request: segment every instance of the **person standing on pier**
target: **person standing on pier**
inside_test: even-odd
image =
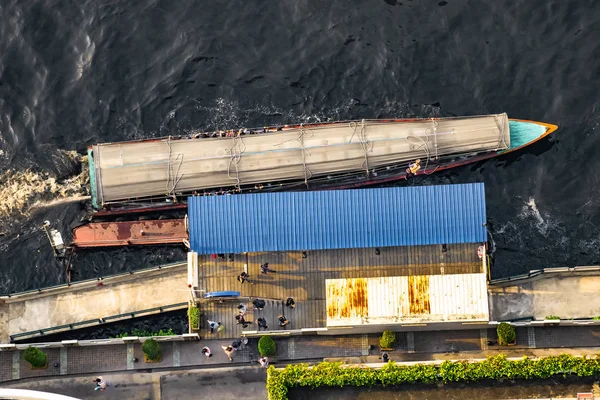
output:
[[[259,332],[261,328],[265,330],[269,329],[268,328],[266,321],[264,318],[261,317],[257,319],[256,322],[258,326],[258,327]]]
[[[255,284],[249,279],[249,275],[245,272],[243,272],[238,276],[237,280],[243,284],[246,281],[251,284]]]
[[[208,320],[209,328],[210,328],[210,332],[212,335],[215,331],[216,328],[218,333],[219,332],[222,325],[221,322],[217,322]]]
[[[252,301],[252,303],[255,309],[261,311],[265,307],[266,303],[264,300],[260,299],[257,298]]]
[[[262,274],[266,274],[269,273],[267,272],[276,273],[276,271],[272,269],[269,268],[269,263],[265,263],[261,265],[261,272]]]

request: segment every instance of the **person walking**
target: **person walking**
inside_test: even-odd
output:
[[[263,368],[267,368],[269,364],[269,360],[268,357],[263,357],[258,360],[258,361]]]
[[[242,272],[237,278],[237,280],[243,284],[245,282],[247,282],[253,285],[254,283],[249,279],[249,275],[245,272]]]
[[[259,332],[261,328],[262,328],[267,331],[268,327],[266,323],[266,320],[263,318],[261,317],[257,319],[256,322],[258,326],[258,328]]]
[[[288,297],[285,304],[286,306],[291,308],[295,308],[295,302],[293,298],[292,297]]]
[[[276,271],[272,269],[269,268],[269,263],[265,263],[261,265],[261,272],[262,274],[266,274],[269,273],[267,272],[276,273]]]
[[[245,314],[247,310],[246,306],[243,304],[239,304],[237,308],[240,315],[245,315]]]
[[[232,362],[233,361],[231,356],[235,350],[232,346],[222,346],[222,348],[227,356],[230,362]]]
[[[289,319],[288,319],[283,315],[279,315],[278,318],[280,327],[284,327],[290,323]]]
[[[210,329],[210,333],[213,334],[215,333],[215,329],[218,331],[216,332],[220,332],[221,330],[222,325],[221,322],[217,322],[208,320],[208,324]]]
[[[231,347],[233,347],[235,351],[241,350],[241,348],[243,345],[242,341],[238,339],[237,339],[232,342]]]
[[[93,382],[95,382],[96,386],[94,390],[97,391],[97,390],[104,391],[105,391],[106,387],[109,386],[110,386],[108,382],[106,382],[102,376],[98,376]]]
[[[244,329],[251,323],[247,321],[246,321],[243,315],[238,315],[234,318],[237,320],[237,325],[242,325]]]
[[[201,352],[207,359],[213,356],[212,355],[212,354],[209,348],[210,347],[204,346],[201,351]]]

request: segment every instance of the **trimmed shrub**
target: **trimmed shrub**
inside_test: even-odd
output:
[[[410,383],[461,382],[474,382],[483,380],[514,379],[546,379],[559,375],[572,375],[582,377],[597,376],[600,372],[600,359],[564,355],[534,359],[524,358],[513,361],[508,360],[505,355],[494,356],[482,361],[475,362],[463,361],[445,361],[438,365],[400,365],[390,362],[380,369],[361,367],[351,367],[336,363],[323,362],[313,367],[303,364],[289,365],[282,369],[275,369],[272,365],[268,369],[267,383],[268,399],[273,400],[286,400],[289,387],[306,387],[310,388],[356,386],[371,387],[377,385],[392,386]]]
[[[259,339],[258,344],[258,349],[261,356],[274,356],[276,352],[276,344],[274,340],[269,336],[263,336]]]
[[[396,338],[395,333],[389,330],[385,330],[380,338],[380,347],[385,348],[394,348],[395,346],[395,342]]]
[[[43,352],[37,348],[29,346],[24,352],[24,360],[31,364],[32,367],[37,368],[41,368],[47,366],[47,355]]]
[[[198,329],[199,328],[200,320],[200,311],[198,307],[194,306],[190,306],[188,309],[188,313],[190,324],[190,328],[194,329]]]
[[[145,340],[142,346],[142,349],[147,358],[152,361],[157,361],[160,359],[161,355],[161,351],[160,346],[156,340],[152,339]]]
[[[505,322],[501,322],[497,328],[497,333],[500,346],[501,345],[506,345],[511,344],[515,342],[516,336],[515,328],[511,325]]]

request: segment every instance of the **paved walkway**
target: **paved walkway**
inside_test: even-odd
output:
[[[503,284],[490,286],[488,290],[491,320],[502,321],[526,318],[533,318],[541,321],[548,316],[557,316],[563,319],[578,318],[588,318],[600,316],[600,276],[588,275],[583,274],[561,276],[557,274],[541,276],[520,282],[512,283],[508,282]]]
[[[104,279],[100,286],[98,281],[77,283],[69,287],[43,289],[41,293],[33,293],[3,298],[0,307],[0,343],[8,343],[11,335],[102,318],[180,303],[186,303],[190,298],[190,293],[187,287],[187,267],[185,263],[151,271]],[[165,293],[169,294],[165,301]]]
[[[257,339],[250,339],[247,346],[233,354],[233,361],[229,361],[221,347],[231,344],[231,339],[224,340],[214,339],[197,341],[161,342],[162,361],[157,363],[144,363],[141,344],[81,346],[43,349],[48,355],[48,369],[32,370],[24,360],[22,351],[0,351],[0,381],[49,376],[102,373],[129,371],[145,371],[153,369],[193,368],[241,365],[251,366],[258,365]],[[580,327],[559,327],[517,328],[517,345],[509,348],[488,344],[497,340],[493,329],[431,332],[397,332],[397,349],[391,353],[392,359],[407,361],[439,359],[443,357],[458,358],[457,353],[466,358],[484,357],[489,354],[512,353],[523,355],[535,355],[547,348],[554,348],[554,352],[568,352],[570,348],[589,347],[590,354],[598,353],[600,326],[584,326]],[[375,362],[380,353],[378,346],[379,335],[366,334],[346,336],[300,336],[277,338],[277,356],[275,362],[310,360],[318,361],[325,358],[346,359],[359,359],[366,356],[363,362]],[[200,353],[203,346],[209,346],[214,356],[208,359]]]
[[[263,400],[267,399],[266,386],[266,370],[257,365],[253,368],[220,368],[208,370],[195,370],[143,373],[115,373],[102,375],[111,385],[103,392],[94,390],[95,385],[92,381],[96,375],[40,379],[33,381],[22,381],[1,385],[8,388],[36,390],[65,395],[84,400],[89,399],[166,400],[210,399],[227,400]]]

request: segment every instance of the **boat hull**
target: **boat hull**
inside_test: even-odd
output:
[[[114,222],[90,223],[73,229],[73,240],[72,245],[77,248],[106,247],[137,245],[180,244],[185,244],[188,238],[185,219],[175,219],[173,220],[158,220],[136,221]]]
[[[269,180],[266,174],[263,181],[256,181],[246,184],[238,180],[236,185],[231,185],[232,181],[228,180],[230,186],[222,185],[191,190],[183,190],[160,196],[151,196],[133,197],[119,201],[102,203],[98,197],[102,190],[101,185],[92,185],[93,201],[94,206],[100,209],[94,216],[105,217],[145,213],[155,211],[167,211],[185,208],[185,199],[190,195],[211,195],[277,191],[288,191],[342,189],[374,185],[406,179],[408,162],[401,158],[387,161],[368,168],[344,170],[312,176],[299,176],[294,179],[275,181]],[[518,150],[544,138],[558,128],[554,125],[533,121],[514,119],[507,120],[511,136],[500,136],[494,149],[483,151],[475,145],[474,152],[458,154],[443,154],[433,153],[433,146],[423,154],[422,168],[416,175],[428,175],[441,171],[485,160]],[[409,124],[414,122],[432,124],[445,119],[377,120],[378,124],[394,123]],[[89,177],[100,183],[102,171],[94,161],[94,153],[89,152],[90,168],[95,174]],[[332,126],[340,123],[292,126],[285,129],[306,130]],[[165,139],[152,139],[138,142],[128,142],[128,144],[155,143]],[[365,152],[363,164],[368,163],[370,156]],[[167,179],[173,183],[177,178],[177,173]],[[445,132],[437,132],[435,145],[437,146],[437,136],[441,137]],[[503,124],[499,131],[505,130]],[[482,127],[486,129],[490,129],[488,125]],[[349,141],[352,142],[355,131]],[[169,161],[170,169],[174,168]],[[483,137],[479,133],[475,137]],[[419,156],[417,151],[413,157]],[[304,148],[297,153],[303,153]],[[169,160],[173,157],[169,154]],[[417,145],[417,150],[421,150]]]

